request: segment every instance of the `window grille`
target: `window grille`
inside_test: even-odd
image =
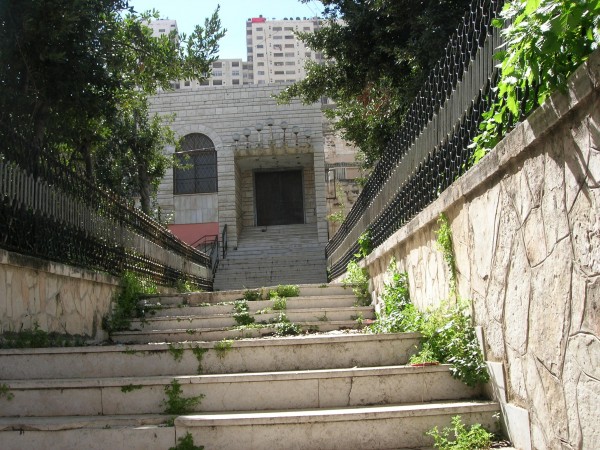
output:
[[[183,194],[208,193],[217,192],[217,155],[212,140],[205,135],[198,133],[194,133],[185,136],[182,143],[182,151],[174,154],[180,167],[174,169],[174,194]]]

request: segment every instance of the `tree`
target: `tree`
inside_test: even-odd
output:
[[[210,63],[216,59],[219,39],[224,35],[218,16],[218,10],[189,36],[175,34],[153,39],[147,21],[160,17],[156,11],[139,14],[129,7],[127,0],[4,0],[0,5],[0,137],[17,133],[30,143],[31,157],[39,159],[41,150],[59,156],[73,169],[118,191],[127,191],[118,180],[132,179],[131,166],[135,168],[144,211],[149,213],[149,204],[145,197],[151,186],[165,172],[165,162],[157,147],[170,139],[169,130],[148,116],[147,97],[160,89],[169,90],[171,81],[181,79],[202,79],[210,70]],[[102,151],[104,159],[110,147],[110,159],[121,163],[110,168],[97,161],[96,154]]]
[[[313,33],[298,33],[301,39],[316,52],[322,52],[328,60],[323,65],[312,62],[307,65],[307,77],[282,92],[278,98],[283,103],[297,97],[308,104],[317,101],[323,96],[331,97],[336,103],[336,108],[326,112],[346,139],[356,144],[363,153],[366,165],[373,165],[402,121],[403,115],[417,93],[430,71],[441,56],[450,36],[456,29],[460,19],[469,7],[472,0],[320,0],[325,5],[324,26]]]

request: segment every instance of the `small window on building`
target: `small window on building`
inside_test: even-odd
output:
[[[209,80],[205,79],[205,80],[200,81],[200,85],[203,86],[208,86],[209,84]]]
[[[258,80],[258,84],[260,85],[261,84],[265,84],[265,80]]]
[[[159,29],[159,33],[165,33],[166,31],[166,29]]]
[[[239,62],[235,61],[237,62],[232,62],[231,65],[232,63],[232,67],[239,67]]]
[[[185,86],[188,87],[190,86],[190,82],[189,80],[185,80],[184,83]]]
[[[305,52],[305,57],[309,58],[313,55],[312,54],[311,52]]]
[[[275,31],[282,31],[282,27],[273,27],[272,30]]]
[[[256,31],[263,31],[263,28],[262,27],[258,27],[257,26]]]
[[[295,61],[286,61],[285,64],[287,66],[295,66],[296,62],[295,64]]]
[[[264,67],[264,62],[258,62],[257,65],[259,67]]]
[[[292,49],[296,46],[293,44],[285,44],[285,48],[287,49],[292,48]]]
[[[174,168],[174,194],[183,194],[208,193],[217,192],[217,155],[212,140],[203,134],[197,133],[193,133],[184,137],[182,143],[182,151],[175,154],[176,161],[182,167]]]
[[[219,79],[220,80],[213,80],[212,84],[215,86],[219,86],[223,84],[223,81]]]
[[[304,28],[303,26],[303,31],[304,31],[306,32],[311,30],[311,27],[309,27],[305,26]]]
[[[232,81],[232,85],[238,85],[240,84],[240,80],[238,79],[233,79]]]
[[[296,55],[292,52],[287,52],[286,54],[285,52],[285,57],[293,57]]]
[[[287,40],[291,40],[295,38],[293,35],[286,35],[285,38]]]
[[[274,71],[275,75],[283,75],[284,73],[284,71],[275,71],[275,73]]]
[[[296,73],[295,70],[288,70],[284,73],[289,74],[294,74]]]
[[[282,38],[282,36],[280,35],[276,35],[272,38],[275,40],[281,40]]]
[[[258,75],[265,75],[265,71],[258,71]]]
[[[284,27],[284,30],[287,31],[292,31],[295,29],[292,27]]]
[[[283,53],[274,53],[274,57],[283,57]]]
[[[259,49],[263,49],[264,47],[264,45],[262,44],[256,45],[256,48]]]
[[[264,57],[264,53],[257,53],[256,57],[257,55],[257,59],[258,58]]]
[[[259,35],[255,37],[257,38],[255,39],[259,40],[263,40],[265,38],[261,35]]]
[[[213,62],[212,67],[215,68],[222,68],[222,62]]]
[[[232,70],[232,76],[239,76],[240,74],[239,70]]]

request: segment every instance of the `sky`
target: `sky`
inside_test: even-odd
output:
[[[262,16],[268,19],[282,19],[286,17],[312,17],[322,12],[323,6],[320,1],[314,0],[304,4],[297,0],[130,0],[130,5],[138,12],[154,9],[159,10],[162,19],[173,19],[177,21],[179,31],[189,35],[196,24],[203,25],[205,18],[210,16],[219,5],[221,4],[220,15],[222,26],[227,29],[226,35],[220,42],[219,58],[239,58],[246,59],[245,23],[248,18]]]

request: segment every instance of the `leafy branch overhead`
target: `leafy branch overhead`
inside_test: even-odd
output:
[[[346,139],[358,146],[364,155],[365,165],[372,166],[381,155],[390,138],[394,135],[406,110],[419,90],[430,70],[441,56],[449,38],[470,4],[470,0],[415,1],[407,0],[378,0],[367,2],[350,2],[343,0],[320,0],[325,7],[323,26],[313,33],[297,33],[313,51],[321,53],[328,59],[326,63],[318,64],[313,62],[308,64],[306,78],[289,87],[279,95],[278,100],[285,103],[296,97],[307,103],[319,101],[322,96],[330,97],[336,102],[335,108],[326,112]]]
[[[495,99],[490,109],[484,113],[484,120],[480,127],[480,135],[476,137],[474,144],[475,152],[472,162],[477,162],[498,143],[516,122],[526,117],[534,108],[543,103],[552,92],[565,89],[567,79],[587,58],[592,51],[598,48],[600,41],[600,2],[596,0],[514,0],[505,4],[501,17],[493,23],[501,29],[507,45],[495,55],[500,62],[501,75],[495,94]]]
[[[28,148],[35,160],[47,153],[59,157],[66,165],[100,185],[127,196],[140,195],[144,211],[150,212],[150,199],[170,162],[159,150],[166,145],[176,146],[177,142],[160,118],[151,116],[148,110],[148,96],[170,88],[172,81],[182,79],[202,79],[209,73],[210,63],[217,57],[219,40],[224,36],[217,10],[189,36],[173,34],[154,38],[147,23],[160,16],[157,11],[138,13],[124,0],[7,0],[0,3],[0,136],[7,145],[20,145]]]

